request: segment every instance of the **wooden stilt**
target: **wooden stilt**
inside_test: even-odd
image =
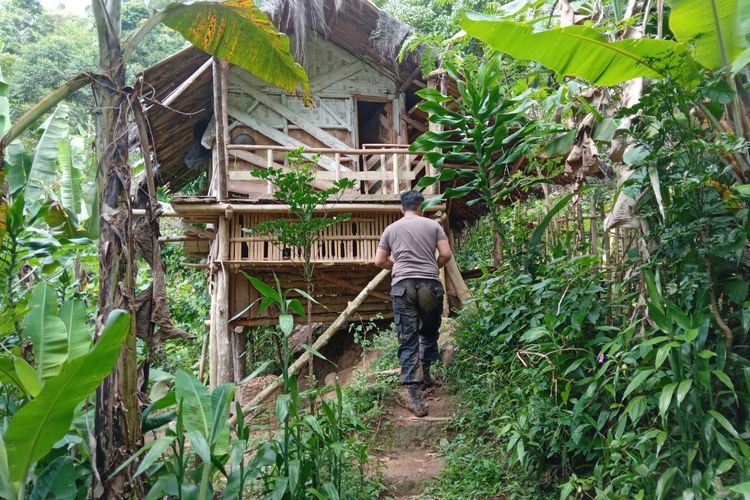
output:
[[[216,272],[216,284],[214,292],[215,302],[215,316],[212,321],[215,331],[216,361],[218,365],[215,372],[215,377],[211,382],[211,387],[224,383],[232,382],[234,378],[230,341],[230,334],[228,322],[229,316],[229,272],[224,262],[228,260],[229,246],[229,229],[230,221],[225,217],[220,217],[216,243],[218,247],[218,268]]]

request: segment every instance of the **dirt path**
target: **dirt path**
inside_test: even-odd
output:
[[[388,490],[383,498],[405,499],[410,498],[424,498],[422,494],[428,482],[440,473],[444,465],[444,459],[437,450],[441,440],[446,438],[445,425],[451,418],[453,410],[453,400],[444,387],[439,387],[425,394],[425,400],[429,413],[427,417],[417,418],[407,410],[396,405],[390,407],[383,417],[380,429],[374,439],[376,445],[382,452],[374,456],[382,465],[382,474]]]

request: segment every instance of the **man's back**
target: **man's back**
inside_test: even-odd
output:
[[[438,241],[447,239],[442,227],[436,222],[427,218],[415,215],[407,215],[387,227],[381,238],[379,246],[389,252],[393,257],[394,262],[392,277],[392,284],[407,278],[440,279],[435,254]]]

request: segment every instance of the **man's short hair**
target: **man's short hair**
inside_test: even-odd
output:
[[[413,190],[402,192],[400,197],[401,201],[402,208],[405,210],[418,210],[425,199],[421,192]]]

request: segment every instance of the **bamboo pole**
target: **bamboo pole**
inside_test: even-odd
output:
[[[218,247],[218,254],[216,276],[216,287],[214,292],[215,314],[212,320],[212,326],[215,332],[213,337],[214,345],[210,346],[215,354],[211,357],[211,361],[216,363],[216,367],[211,367],[210,373],[215,376],[209,381],[212,388],[222,383],[232,382],[233,380],[229,325],[229,280],[228,271],[223,263],[228,260],[229,242],[229,230],[230,220],[225,217],[220,217],[216,243]]]
[[[228,158],[228,125],[227,102],[228,95],[227,86],[227,77],[229,66],[228,62],[213,58],[213,99],[214,109],[215,139],[214,148],[217,155],[216,170],[216,195],[218,200],[223,201],[228,198],[228,184],[227,180]]]
[[[471,298],[471,294],[462,276],[459,268],[454,258],[452,259],[445,265],[445,276],[450,282],[453,289],[463,304],[466,301]]]
[[[390,275],[390,270],[382,270],[379,274],[375,276],[361,292],[315,342],[312,346],[315,350],[319,350],[326,345],[357,308],[368,296],[372,291],[376,289],[385,278]],[[275,391],[282,382],[282,378],[278,377],[270,383],[243,408],[243,413],[247,413],[252,408],[259,405]],[[307,364],[312,355],[309,351],[305,351],[289,368],[289,374],[294,374]],[[236,422],[236,415],[229,420],[232,425]]]
[[[188,78],[166,97],[160,104],[160,105],[165,107],[170,105],[178,97],[199,77],[205,72],[205,70],[213,64],[213,58],[208,58],[205,63],[201,66]]]

